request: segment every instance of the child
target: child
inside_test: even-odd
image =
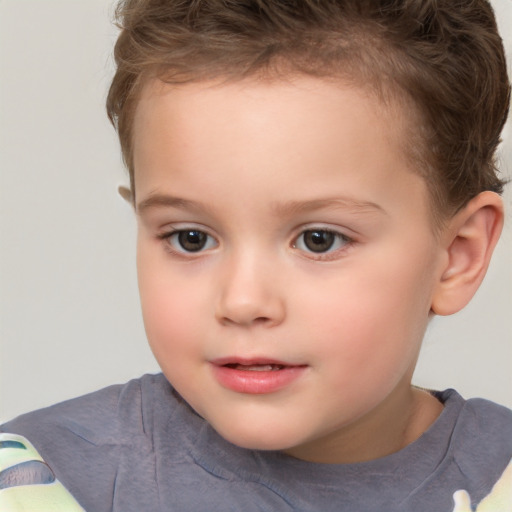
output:
[[[117,127],[131,182],[129,197],[138,218],[137,271],[147,337],[164,375],[148,376],[17,418],[1,429],[27,437],[82,506],[90,512],[179,510],[194,511],[445,511],[488,510],[511,510],[512,497],[507,497],[512,451],[512,412],[484,400],[464,400],[453,390],[434,393],[410,385],[426,325],[434,315],[449,315],[465,307],[481,283],[503,224],[502,181],[497,177],[493,159],[507,112],[510,92],[502,46],[490,6],[484,0],[276,1],[205,1],[127,0],[118,6],[122,30],[116,46],[117,71],[108,98],[108,113]]]

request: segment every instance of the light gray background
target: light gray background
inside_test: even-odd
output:
[[[135,270],[135,224],[131,210],[117,195],[117,186],[128,182],[121,163],[116,136],[104,114],[104,100],[112,71],[111,50],[117,32],[110,22],[113,8],[110,0],[0,0],[0,420],[158,369],[146,343],[139,310]],[[508,223],[483,287],[468,308],[454,317],[435,319],[427,335],[414,382],[430,388],[455,387],[466,396],[484,396],[512,407],[512,191],[509,186],[506,196]],[[512,0],[494,0],[495,6],[510,58],[512,51]],[[509,121],[502,150],[503,169],[512,176],[512,131]]]

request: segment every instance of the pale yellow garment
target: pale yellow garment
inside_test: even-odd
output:
[[[477,507],[476,512],[512,512],[512,459],[511,461],[493,488],[489,495],[484,498]],[[455,504],[453,512],[472,512],[470,495],[464,490],[458,490],[453,496]]]

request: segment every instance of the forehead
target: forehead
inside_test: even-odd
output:
[[[208,203],[209,211],[221,209],[230,215],[242,215],[249,210],[262,216],[275,213],[278,203],[294,204],[343,197],[360,204],[373,204],[403,216],[415,211],[423,224],[428,213],[428,198],[424,181],[414,172],[403,148],[407,130],[407,117],[399,107],[384,104],[374,95],[362,88],[310,78],[273,82],[250,80],[231,83],[196,83],[177,86],[155,81],[148,84],[142,93],[134,120],[134,158],[136,203],[147,204],[147,198],[164,195],[186,199],[186,204]]]
[[[166,84],[158,80],[150,80],[142,89],[134,116],[132,139],[135,172],[142,170],[137,164],[146,148],[158,144],[181,144],[180,149],[192,149],[194,142],[206,145],[213,154],[240,151],[259,150],[278,151],[280,142],[292,137],[305,148],[316,148],[320,151],[335,139],[351,139],[363,148],[365,139],[384,138],[390,150],[406,155],[406,143],[408,128],[411,124],[408,109],[394,101],[384,101],[368,88],[361,88],[347,82],[300,76],[272,80],[251,78],[234,82],[211,81],[176,85]],[[151,127],[151,137],[146,136]]]

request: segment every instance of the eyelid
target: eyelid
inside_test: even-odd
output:
[[[345,253],[352,248],[356,241],[354,237],[347,234],[343,228],[317,223],[319,224],[310,224],[301,226],[297,234],[293,237],[291,246],[299,251],[304,258],[320,261],[330,261],[338,259],[344,256]],[[342,246],[333,250],[328,250],[325,252],[316,252],[309,250],[305,250],[297,247],[297,242],[301,236],[310,231],[320,231],[334,234],[336,236],[344,241]]]
[[[209,229],[201,225],[193,223],[175,223],[177,224],[168,225],[161,229],[157,236],[158,239],[163,242],[166,250],[170,253],[177,256],[185,258],[194,258],[199,257],[209,250],[216,248],[219,244],[217,237],[212,234]],[[171,242],[172,237],[178,234],[187,231],[199,231],[207,235],[211,239],[215,241],[215,246],[195,251],[191,251],[181,250],[173,246]]]
[[[304,224],[295,229],[293,239],[297,239],[302,233],[309,231],[323,231],[331,233],[342,236],[348,240],[354,241],[357,235],[354,231],[342,226],[335,226],[331,224],[319,222],[320,223],[312,223]]]
[[[195,230],[203,232],[208,235],[217,240],[217,237],[213,234],[211,229],[203,224],[192,222],[176,222],[172,223],[168,223],[158,228],[157,238],[165,238],[169,236],[174,233],[184,231],[191,231]]]

